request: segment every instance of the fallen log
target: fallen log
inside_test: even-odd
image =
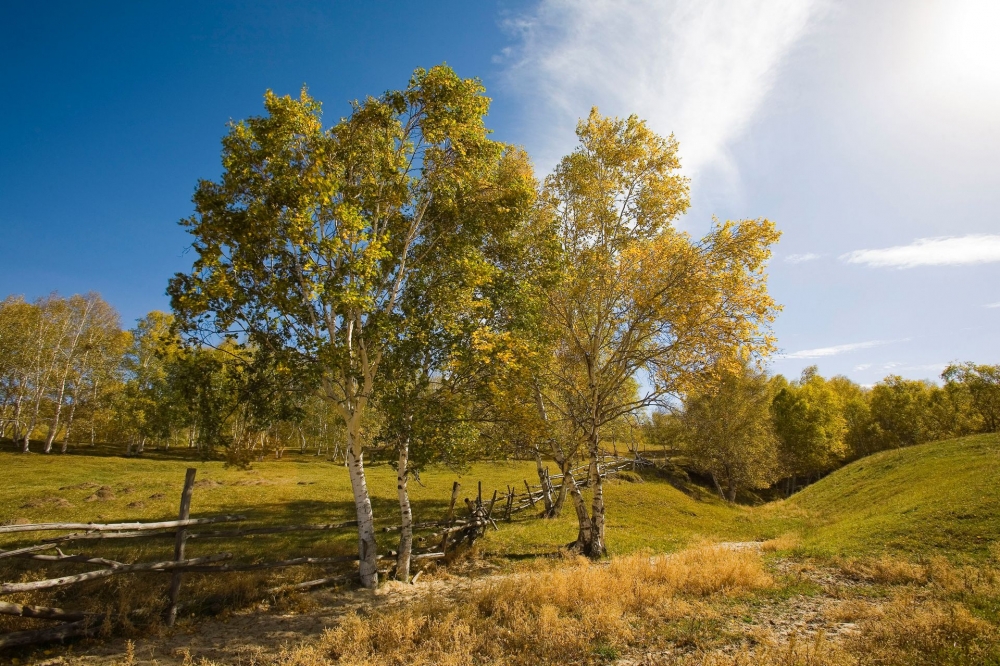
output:
[[[17,603],[0,602],[0,614],[11,615],[32,618],[73,621],[81,620],[94,615],[92,614],[75,611],[68,611],[58,608],[16,604]]]
[[[39,630],[21,631],[4,634],[0,634],[0,649],[43,642],[47,642],[82,636],[94,633],[99,629],[104,618],[103,616],[94,616],[85,619]]]
[[[65,586],[124,573],[147,571],[171,571],[232,558],[231,553],[223,553],[214,555],[186,560],[131,564],[51,579],[19,583],[6,583],[0,584],[0,594],[6,594]]]

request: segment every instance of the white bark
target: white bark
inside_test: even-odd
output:
[[[360,413],[347,421],[347,465],[350,477],[358,524],[359,554],[359,570],[361,583],[364,587],[373,588],[377,585],[377,549],[375,540],[372,509],[363,466],[363,453],[360,438]]]
[[[407,482],[408,478],[408,455],[409,441],[405,440],[400,444],[397,475],[397,488],[401,519],[400,537],[397,560],[396,575],[397,580],[409,582],[413,534],[412,512],[408,494]]]

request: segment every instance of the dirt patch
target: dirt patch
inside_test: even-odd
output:
[[[149,497],[149,499],[154,500],[156,500],[161,499],[165,497],[165,493],[155,493]]]
[[[138,509],[144,508],[145,504],[141,501],[133,501],[135,502],[130,502],[127,506],[127,508],[131,508]]]
[[[270,480],[264,479],[242,479],[232,483],[233,486],[252,486],[275,485],[275,482]]]
[[[204,479],[199,481],[195,482],[194,487],[197,488],[212,488],[221,487],[224,483],[214,480],[208,479]]]
[[[0,522],[0,525],[6,526],[13,525],[20,525],[31,524],[32,522],[31,520],[25,517],[16,517],[11,519]]]
[[[91,489],[99,487],[99,484],[92,482],[87,482],[74,485],[66,486],[59,488],[60,491],[71,490],[78,490]]]
[[[116,497],[114,492],[110,486],[101,486],[96,492],[84,499],[85,502],[106,501],[112,500]]]
[[[122,494],[129,494],[135,491],[134,487],[129,486],[125,486],[125,487],[120,488],[118,492]]]
[[[74,506],[68,500],[58,497],[49,497],[30,500],[21,506],[22,509],[37,508],[48,506],[59,508],[71,508]]]

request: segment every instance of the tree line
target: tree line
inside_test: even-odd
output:
[[[941,374],[942,384],[891,375],[870,387],[863,387],[843,376],[823,378],[815,366],[805,369],[799,378],[791,381],[780,375],[770,377],[749,367],[725,375],[708,390],[689,394],[681,405],[654,414],[645,427],[647,437],[686,461],[691,468],[709,477],[722,497],[734,502],[740,492],[771,488],[787,494],[846,464],[876,452],[965,435],[1000,431],[1000,365],[951,364]]]
[[[689,206],[689,181],[681,174],[678,141],[653,133],[641,119],[604,117],[595,109],[577,125],[578,146],[541,179],[524,149],[492,139],[485,121],[490,102],[481,83],[440,66],[416,70],[405,87],[353,103],[351,113],[326,127],[320,103],[303,90],[297,98],[265,93],[265,115],[232,122],[222,142],[222,176],[196,184],[193,215],[181,222],[192,236],[193,266],[169,281],[172,314],[152,313],[122,338],[117,390],[106,399],[130,452],[182,440],[205,451],[222,450],[238,465],[297,441],[342,457],[348,470],[357,516],[361,582],[376,585],[377,544],[364,464],[375,455],[397,468],[400,532],[396,576],[408,579],[413,524],[406,483],[425,465],[521,455],[535,459],[549,517],[568,503],[580,524],[575,549],[594,558],[606,554],[602,459],[617,437],[634,430],[650,409],[686,408],[656,415],[645,431],[682,432],[693,458],[721,436],[698,431],[696,403],[705,402],[705,424],[722,427],[709,412],[731,403],[719,398],[731,383],[759,374],[776,343],[769,327],[779,309],[766,290],[766,266],[779,233],[767,219],[717,221],[698,239],[674,226]],[[59,369],[22,382],[52,428],[58,429],[60,405],[81,403],[81,413],[98,414],[98,399],[84,409],[88,380],[65,380],[73,392],[66,398]],[[744,449],[777,432],[774,419],[752,424],[762,405],[784,404],[770,381],[754,379],[767,387],[767,400],[749,391],[744,411],[726,419],[749,428]],[[26,443],[36,425],[22,416],[21,397],[3,402]],[[564,476],[558,490],[547,479],[550,459]],[[803,395],[805,379],[782,387],[792,397]],[[587,479],[573,478],[582,463]]]

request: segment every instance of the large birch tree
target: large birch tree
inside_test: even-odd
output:
[[[323,128],[319,103],[303,91],[298,100],[266,93],[266,115],[233,124],[223,142],[223,177],[218,181],[200,181],[194,199],[197,213],[184,223],[192,234],[197,257],[190,273],[176,276],[168,287],[180,326],[190,335],[207,339],[226,335],[253,347],[255,358],[294,368],[304,386],[316,386],[320,395],[335,406],[345,426],[347,461],[358,521],[361,583],[369,587],[377,584],[375,532],[363,461],[362,420],[375,391],[385,351],[400,323],[400,309],[413,274],[433,256],[435,245],[448,241],[454,262],[467,261],[489,229],[453,212],[469,198],[497,184],[498,166],[509,152],[506,146],[490,139],[483,120],[490,103],[479,80],[459,78],[451,69],[442,66],[416,71],[405,89],[353,104],[353,112],[330,129]],[[502,213],[503,197],[498,197],[493,212]]]

